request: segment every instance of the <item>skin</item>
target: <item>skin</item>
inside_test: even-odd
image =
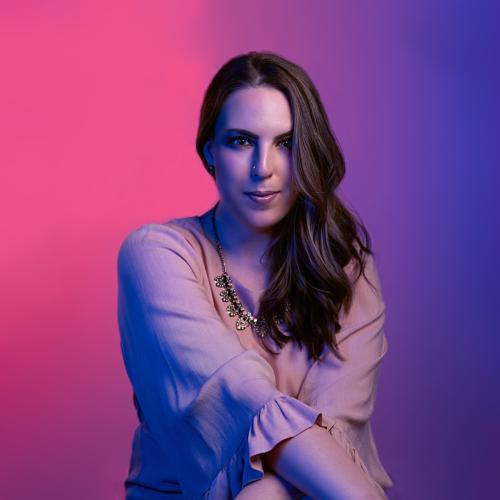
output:
[[[236,495],[235,500],[254,500],[260,498],[268,500],[289,500],[293,498],[292,491],[293,486],[288,482],[263,465],[264,474],[262,478],[249,484]]]
[[[233,264],[243,260],[247,266],[262,274],[263,254],[269,242],[271,228],[287,214],[296,201],[297,194],[293,188],[292,175],[291,131],[293,124],[291,110],[286,97],[281,91],[268,86],[262,86],[240,89],[230,94],[222,107],[215,125],[214,138],[205,144],[204,153],[207,162],[215,167],[216,184],[220,200],[216,213],[217,228],[226,257],[233,260]],[[267,190],[280,191],[271,203],[258,206],[244,191]],[[255,137],[235,132],[227,132],[227,129],[242,129],[252,132]],[[290,131],[289,140],[276,137]]]

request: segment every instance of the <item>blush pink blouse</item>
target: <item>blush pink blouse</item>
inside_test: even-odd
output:
[[[340,350],[348,359],[342,363],[325,347],[320,360],[308,360],[307,350],[290,341],[276,357],[266,351],[250,327],[242,331],[235,330],[235,317],[229,317],[213,278],[223,272],[213,241],[199,216],[172,219],[162,224],[146,224],[130,232],[120,246],[117,263],[118,281],[118,320],[121,349],[127,374],[133,390],[133,399],[139,423],[133,437],[130,465],[125,484],[127,500],[155,500],[170,497],[197,499],[232,499],[248,484],[264,476],[260,454],[317,423],[342,444],[345,451],[382,493],[394,484],[379,459],[370,423],[374,409],[379,368],[388,346],[383,328],[385,308],[379,278],[373,258],[368,259],[365,273],[376,288],[374,292],[362,275],[354,286],[353,304],[348,314],[340,314],[342,329],[337,335]],[[227,266],[240,300],[255,315],[262,290],[244,280],[245,269],[232,270]],[[296,489],[294,499],[303,495]]]

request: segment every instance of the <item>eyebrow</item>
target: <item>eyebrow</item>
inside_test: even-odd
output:
[[[246,135],[255,139],[259,136],[247,130],[243,129],[230,128],[225,130],[224,129],[224,133],[233,132]],[[281,134],[280,134],[273,139],[277,140],[291,136],[293,131],[294,130],[290,130],[286,132]]]

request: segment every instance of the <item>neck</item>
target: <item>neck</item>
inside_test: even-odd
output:
[[[270,242],[272,235],[270,229],[259,230],[249,226],[238,219],[230,212],[224,209],[220,202],[215,211],[215,216],[217,231],[224,253],[236,259],[242,259],[246,262],[258,268],[262,266],[265,262],[264,254]],[[212,213],[209,217],[212,218]],[[212,226],[212,219],[210,223]]]

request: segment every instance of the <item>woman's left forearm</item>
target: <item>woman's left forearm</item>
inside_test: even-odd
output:
[[[328,431],[318,425],[314,425],[295,436],[284,440],[279,443],[271,450],[262,456],[262,461],[279,476],[284,478],[311,498],[326,498],[338,500],[368,499],[373,500],[381,500],[387,498],[381,489],[351,459],[337,440],[332,439]]]
[[[268,500],[292,500],[300,497],[300,495],[293,495],[301,492],[283,478],[279,476],[266,466],[264,466],[264,475],[261,479],[254,481],[241,490],[239,494],[235,498],[235,500],[253,500],[261,498]]]

